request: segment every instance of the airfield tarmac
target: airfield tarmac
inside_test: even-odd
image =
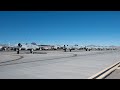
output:
[[[97,73],[102,70],[111,65],[119,61],[120,61],[120,51],[118,50],[109,50],[107,51],[74,51],[70,52],[56,51],[34,51],[37,53],[33,54],[30,54],[29,51],[20,51],[20,53],[19,55],[14,52],[0,52],[0,79],[86,79]]]

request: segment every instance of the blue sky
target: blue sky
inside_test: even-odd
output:
[[[26,43],[35,42],[41,44],[72,44],[87,45],[91,44],[100,45],[120,45],[120,11],[0,11],[0,43],[8,43],[8,42],[12,43],[23,42],[21,43],[28,42]]]

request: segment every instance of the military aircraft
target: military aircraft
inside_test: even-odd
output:
[[[30,44],[26,43],[24,44],[18,43],[14,45],[9,45],[9,48],[11,48],[16,51],[19,47],[20,50],[28,50],[33,49],[34,50],[38,50],[40,48],[38,46],[31,43]]]

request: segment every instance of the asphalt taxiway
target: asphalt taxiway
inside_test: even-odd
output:
[[[71,52],[55,51],[38,51],[34,54],[31,54],[28,52],[21,51],[19,55],[14,52],[0,52],[0,79],[86,79],[100,71],[116,62],[118,62],[120,59],[120,51],[118,50],[110,50],[106,51],[75,51]]]

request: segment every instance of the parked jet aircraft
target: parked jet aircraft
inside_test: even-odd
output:
[[[17,50],[19,48],[21,50],[29,50],[31,49],[36,50],[40,48],[36,45],[30,44],[25,43],[27,44],[21,44],[21,47],[17,45],[20,43],[13,45],[8,46],[14,49],[15,50]]]

